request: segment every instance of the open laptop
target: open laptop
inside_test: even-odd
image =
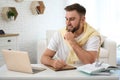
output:
[[[28,52],[22,51],[7,50],[2,50],[3,56],[8,70],[16,71],[20,72],[31,73],[31,74],[36,73],[42,71],[46,70],[45,69],[45,68],[40,67],[40,66],[35,68],[34,66],[34,69],[32,68],[28,54]]]

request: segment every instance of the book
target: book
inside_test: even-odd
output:
[[[57,69],[51,66],[46,66],[49,68],[55,71],[59,71],[70,70],[76,69],[76,67],[71,65],[66,65],[66,66],[60,69]]]
[[[112,66],[106,63],[102,63],[100,66],[96,66],[96,63],[92,63],[94,64],[88,64],[81,66],[78,67],[77,70],[88,74],[102,74],[100,73],[105,74],[103,73],[108,74],[106,73],[110,74],[110,71],[113,70],[117,70],[119,68],[116,66]]]

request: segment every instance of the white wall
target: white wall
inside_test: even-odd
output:
[[[64,26],[65,26],[64,17],[64,13],[65,1],[63,0],[43,0],[46,8],[45,7],[45,11],[44,14],[40,15],[34,15],[32,14],[30,9],[30,5],[32,1],[36,1],[34,0],[25,0],[22,2],[20,2],[18,3],[13,0],[0,0],[0,12],[1,14],[2,8],[2,7],[6,7],[8,6],[12,7],[16,7],[16,8],[18,12],[18,16],[16,20],[17,21],[12,21],[8,22],[3,19],[1,15],[0,13],[0,30],[1,29],[2,29],[7,33],[18,33],[20,34],[18,38],[19,48],[21,50],[28,51],[30,54],[30,58],[32,63],[36,63],[36,59],[37,55],[36,57],[37,49],[37,41],[41,39],[44,39],[45,37],[45,31],[48,29],[58,29]]]

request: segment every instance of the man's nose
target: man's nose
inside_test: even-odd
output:
[[[68,19],[66,22],[67,25],[71,25],[70,21]]]

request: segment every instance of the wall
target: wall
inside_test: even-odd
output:
[[[18,2],[20,3],[13,1],[15,0],[0,0],[0,12],[1,14],[2,8],[2,7],[6,7],[8,6],[12,7],[16,7],[16,8],[18,12],[18,16],[16,20],[17,21],[12,21],[8,22],[3,19],[1,15],[0,13],[0,30],[1,29],[2,29],[7,33],[18,33],[20,34],[18,38],[19,50],[28,51],[30,55],[30,58],[32,63],[36,63],[37,47],[37,41],[41,39],[44,39],[45,37],[45,31],[48,29],[58,29],[64,26],[65,25],[64,20],[64,11],[65,1],[63,0],[43,0],[46,7],[45,10],[44,14],[40,15],[33,15],[31,12],[30,7],[31,1],[36,1],[34,0],[25,0],[22,2]]]

